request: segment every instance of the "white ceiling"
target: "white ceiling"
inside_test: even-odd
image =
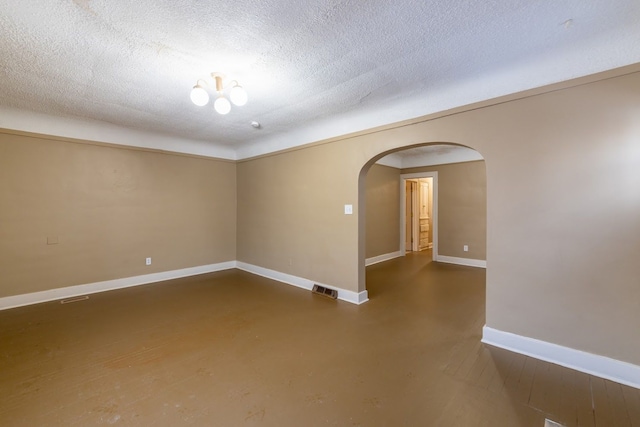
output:
[[[640,61],[640,0],[433,0],[429,1],[269,0],[39,0],[0,0],[0,127],[34,131],[100,140],[118,134],[117,142],[135,145],[156,144],[159,148],[231,158],[243,158],[427,114]],[[215,113],[211,104],[200,108],[191,103],[188,95],[195,82],[214,71],[220,71],[241,82],[249,94],[249,103],[222,117]],[[263,125],[258,131],[249,125],[254,119]]]

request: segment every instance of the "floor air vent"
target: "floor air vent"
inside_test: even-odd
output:
[[[326,288],[326,287],[315,284],[313,287],[312,292],[321,295],[334,299],[337,299],[338,294],[337,290]]]
[[[71,303],[85,300],[89,299],[89,296],[85,295],[83,296],[78,296],[60,300],[60,303],[63,304]]]

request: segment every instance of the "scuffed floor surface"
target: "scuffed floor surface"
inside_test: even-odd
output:
[[[93,295],[88,300],[65,304],[54,302],[0,312],[0,426],[90,426],[99,425],[160,426],[543,426],[546,417],[568,426],[640,426],[640,391],[479,343],[484,318],[485,270],[429,262],[428,254],[415,254],[367,268],[370,302],[358,307],[235,270]]]

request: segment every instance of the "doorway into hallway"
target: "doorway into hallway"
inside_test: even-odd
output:
[[[404,220],[405,244],[405,251],[411,251],[416,252],[434,248],[433,247],[433,177],[423,177],[425,178],[405,179],[405,216]]]
[[[405,253],[431,250],[433,261],[437,256],[438,243],[437,200],[438,173],[435,171],[401,175],[401,214],[400,247]]]

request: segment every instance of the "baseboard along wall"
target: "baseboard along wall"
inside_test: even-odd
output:
[[[154,283],[169,280],[235,268],[236,261],[225,262],[182,269],[117,279],[66,287],[31,293],[0,298],[0,310],[2,310],[62,299],[108,291],[118,289]]]
[[[481,260],[465,258],[437,255],[436,260],[438,262],[448,263],[452,264],[482,268],[486,268],[486,260]]]
[[[365,262],[365,266],[367,266],[382,262],[403,256],[404,256],[404,253],[400,251],[384,254],[366,259]]]
[[[499,330],[484,326],[482,342],[494,346],[552,363],[632,387],[640,389],[640,366],[599,355],[594,354],[531,338]]]
[[[97,293],[180,278],[236,268],[277,281],[305,289],[312,290],[314,284],[318,284],[327,288],[338,290],[338,299],[355,304],[361,304],[369,300],[367,291],[357,293],[352,291],[326,285],[306,279],[238,261],[229,261],[220,263],[137,276],[53,289],[49,290],[0,298],[0,310],[4,310],[24,306]]]
[[[317,284],[326,288],[338,290],[338,299],[358,305],[368,301],[368,293],[366,290],[359,293],[327,285],[314,281],[261,267],[238,261],[237,264],[237,268],[241,270],[294,286],[308,290],[312,289],[314,284]]]

